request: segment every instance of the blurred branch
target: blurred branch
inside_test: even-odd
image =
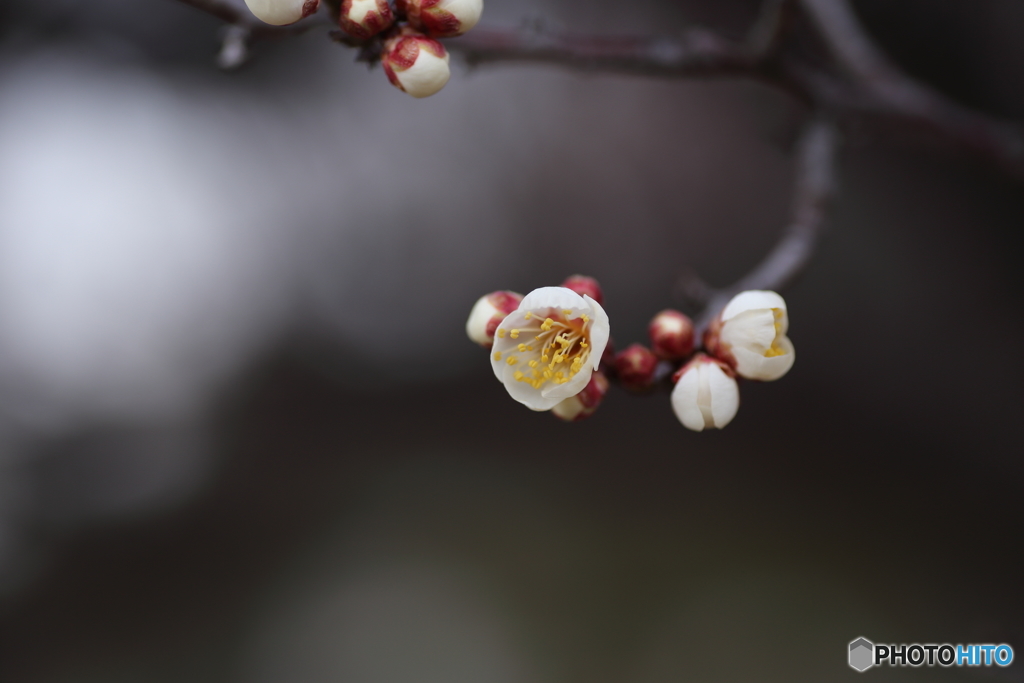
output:
[[[957,104],[931,88],[911,78],[892,63],[862,28],[847,0],[801,0],[802,5],[816,26],[832,56],[863,92],[865,100],[862,107],[864,111],[896,116],[916,125],[921,125],[965,148],[987,157],[1019,177],[1024,177],[1024,135],[1019,127],[1001,122]]]
[[[739,292],[749,290],[780,290],[804,269],[812,257],[824,222],[827,207],[835,191],[835,167],[840,135],[832,122],[815,118],[806,128],[797,144],[797,166],[791,219],[780,240],[768,255],[749,273],[729,287],[719,290],[712,290],[695,276],[689,276],[705,289],[700,293],[706,301],[704,309],[695,322],[699,339],[714,316]]]
[[[675,37],[598,36],[545,30],[537,26],[520,29],[478,29],[447,44],[470,65],[505,63],[534,63],[556,65],[574,69],[673,78],[743,78],[756,80],[780,89],[819,110],[827,111],[841,123],[857,117],[879,125],[896,125],[907,131],[927,131],[948,143],[986,158],[1024,180],[1024,134],[1021,129],[954,103],[936,91],[912,79],[892,64],[862,28],[847,0],[764,0],[761,14],[746,42],[733,41],[707,29],[692,28]],[[268,26],[254,19],[240,4],[230,0],[179,0],[238,28],[227,30],[219,61],[225,68],[235,68],[246,60],[250,41],[294,35],[313,28],[333,26],[326,11],[287,27]],[[802,9],[810,18],[843,75],[833,73],[826,67],[784,53],[797,9]],[[360,59],[373,61],[379,46],[334,32],[333,39],[360,50]]]

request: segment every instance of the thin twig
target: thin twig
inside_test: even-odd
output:
[[[469,64],[540,63],[590,71],[602,71],[671,78],[750,78],[780,89],[815,108],[828,111],[841,122],[855,118],[912,132],[927,131],[939,139],[989,159],[1018,178],[1024,179],[1024,132],[1019,128],[959,105],[908,76],[892,65],[861,27],[846,0],[800,0],[801,7],[809,14],[829,49],[849,78],[841,79],[824,67],[781,54],[784,40],[790,27],[795,0],[765,0],[764,10],[747,43],[735,42],[706,29],[691,29],[671,38],[597,36],[532,29],[507,30],[479,28],[448,43],[451,51],[462,55]],[[233,0],[179,0],[249,31],[227,35],[236,42],[241,34],[252,40],[289,36],[332,23],[324,12],[290,26],[274,27],[257,22]],[[230,45],[235,54],[244,45]]]
[[[832,122],[816,118],[806,128],[797,145],[797,167],[791,220],[775,247],[753,270],[729,287],[716,291],[707,298],[708,303],[695,322],[699,339],[710,322],[735,294],[748,290],[780,290],[803,270],[813,255],[824,222],[827,206],[835,191],[835,165],[840,135]]]

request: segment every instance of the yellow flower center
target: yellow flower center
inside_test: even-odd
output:
[[[785,355],[786,351],[779,346],[779,340],[782,335],[781,330],[782,326],[781,321],[783,314],[782,310],[778,308],[773,308],[772,311],[775,318],[774,326],[776,334],[770,346],[764,353],[764,357],[775,357]]]
[[[499,328],[497,332],[499,338],[504,338],[507,332],[511,338],[516,339],[522,334],[533,335],[534,343],[529,344],[519,343],[518,349],[529,370],[516,371],[513,376],[516,381],[529,383],[534,389],[540,389],[545,383],[562,384],[568,382],[586,366],[590,353],[590,317],[584,314],[577,318],[572,318],[573,311],[569,309],[558,310],[550,309],[543,321],[536,326],[519,328],[507,331]],[[516,365],[520,359],[515,356],[509,356],[505,359],[508,365]],[[539,320],[540,316],[529,311],[525,317],[527,321]],[[495,360],[501,360],[501,356],[495,352]]]

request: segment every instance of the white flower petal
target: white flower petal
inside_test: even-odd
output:
[[[725,322],[745,311],[755,309],[768,309],[777,308],[786,313],[787,309],[784,299],[777,292],[761,290],[751,290],[742,292],[731,299],[721,313],[721,320]]]
[[[610,324],[608,315],[600,304],[589,296],[583,295],[583,300],[590,310],[592,325],[590,333],[592,368],[597,369],[608,343],[610,336]]]
[[[715,363],[706,363],[703,367],[711,399],[710,409],[713,420],[713,426],[720,429],[725,427],[736,415],[739,405],[739,390],[736,380],[729,376]]]
[[[768,308],[744,310],[726,322],[721,328],[720,337],[721,341],[732,347],[741,347],[762,354],[769,349],[776,337],[777,331],[775,327],[776,320],[773,311]]]
[[[700,380],[700,372],[695,364],[691,369],[684,373],[675,386],[671,395],[671,402],[673,410],[680,422],[687,428],[698,432],[703,431],[705,424],[704,417],[697,403]]]
[[[565,396],[557,397],[544,396],[542,392],[535,389],[528,383],[515,380],[514,373],[521,368],[517,366],[511,366],[505,365],[503,377],[499,377],[503,382],[511,397],[534,411],[544,411],[549,410],[566,398]]]
[[[592,367],[582,367],[580,371],[567,382],[563,384],[548,386],[541,390],[544,397],[549,398],[556,398],[560,400],[574,396],[584,389],[590,381],[593,371]]]
[[[542,287],[532,291],[524,297],[520,305],[520,310],[528,310],[532,311],[550,308],[561,309],[571,309],[584,310],[588,308],[586,301],[578,294],[564,287]]]
[[[505,369],[509,367],[507,363],[510,355],[517,353],[520,339],[514,339],[507,333],[503,336],[496,334],[493,340],[493,345],[491,349],[491,358],[492,368],[498,380],[505,382]],[[496,329],[505,330],[527,327],[530,323],[525,319],[526,310],[521,307],[507,316]],[[517,369],[522,368],[513,368],[513,372]]]
[[[784,353],[778,356],[766,357],[762,354],[740,347],[735,347],[730,350],[736,361],[736,373],[745,378],[766,381],[771,381],[779,379],[789,371],[795,362],[795,349],[788,337],[782,336],[775,341]]]

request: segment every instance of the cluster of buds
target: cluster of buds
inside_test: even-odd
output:
[[[483,9],[483,0],[341,0],[337,20],[340,27],[361,45],[377,44],[382,66],[390,82],[404,92],[418,98],[430,96],[441,90],[450,78],[449,53],[438,39],[460,36],[478,23]],[[245,0],[251,12],[262,21],[275,25],[291,24],[316,12],[321,0]]]
[[[725,427],[736,416],[740,400],[738,378],[768,382],[783,377],[794,364],[794,346],[787,336],[788,314],[784,299],[771,291],[746,291],[734,296],[709,325],[703,339],[703,350],[697,350],[693,322],[679,311],[667,310],[657,313],[648,326],[650,346],[634,344],[615,354],[610,343],[610,329],[600,286],[592,277],[572,276],[559,287],[542,287],[525,296],[502,290],[479,298],[467,322],[467,335],[476,343],[490,350],[493,371],[514,399],[536,411],[549,411],[564,421],[577,421],[592,416],[606,394],[610,377],[632,392],[648,391],[663,380],[672,382],[671,405],[676,416],[685,427],[695,431]]]

